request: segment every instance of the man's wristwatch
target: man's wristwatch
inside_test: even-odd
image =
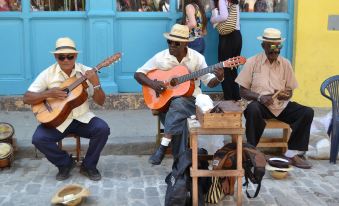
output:
[[[96,89],[100,89],[101,85],[99,84],[95,86],[93,86],[94,91]]]
[[[260,99],[262,95],[260,93],[258,97],[257,96],[257,100],[260,104]]]

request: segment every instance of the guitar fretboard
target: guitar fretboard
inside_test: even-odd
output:
[[[77,87],[79,85],[86,80],[87,80],[86,76],[81,76],[81,77],[77,79],[77,80],[67,87],[68,90],[71,91]]]
[[[195,79],[208,73],[212,73],[213,72],[215,68],[222,68],[223,66],[223,62],[221,62],[207,67],[203,69],[193,72],[189,74],[187,74],[177,78],[178,79],[178,83],[180,84],[187,81],[194,79]]]

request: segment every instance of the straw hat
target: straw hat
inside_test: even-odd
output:
[[[68,37],[62,37],[58,39],[57,38],[55,49],[55,51],[51,51],[51,53],[57,54],[64,53],[79,53],[79,52],[76,48],[76,46],[73,40]]]
[[[63,204],[69,206],[75,206],[81,203],[83,197],[88,197],[90,194],[89,190],[80,185],[76,184],[69,184],[71,185],[67,185],[59,190],[53,197],[51,201],[52,204]]]
[[[189,29],[186,25],[174,24],[170,32],[163,33],[164,37],[170,40],[180,42],[190,42],[194,40],[195,39],[191,37],[190,39],[189,34]]]
[[[281,33],[280,30],[273,28],[266,28],[263,33],[263,36],[261,36],[257,37],[257,39],[262,41],[269,42],[282,42],[286,39],[281,37]]]
[[[270,175],[275,179],[283,179],[287,177],[288,173],[288,171],[290,171],[293,169],[289,161],[283,158],[273,157],[268,160],[268,164],[266,164],[265,169],[269,171]]]

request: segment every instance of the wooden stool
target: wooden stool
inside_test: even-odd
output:
[[[238,128],[202,128],[199,121],[195,120],[187,119],[188,123],[188,127],[190,136],[190,146],[192,150],[192,166],[190,172],[192,179],[192,192],[193,206],[198,206],[198,177],[207,177],[216,176],[220,177],[229,176],[235,176],[237,180],[237,204],[238,206],[242,205],[242,178],[244,175],[244,171],[242,165],[242,135],[244,134],[244,130],[241,126]],[[237,168],[234,170],[198,170],[198,135],[210,135],[211,139],[215,135],[232,135],[232,142],[237,143],[237,154],[241,154],[237,156]]]
[[[284,131],[283,132],[282,136],[278,137],[270,137],[262,136],[258,145],[257,146],[257,147],[264,148],[282,148],[282,152],[284,152],[287,150],[288,146],[288,141],[291,133],[291,129],[289,125],[285,123],[275,119],[270,119],[266,120],[266,128],[278,129],[282,129]]]
[[[80,160],[81,151],[81,147],[80,136],[73,134],[70,134],[64,138],[70,137],[74,137],[76,140],[76,150],[75,148],[76,156],[76,161],[79,162]],[[57,143],[59,148],[62,149],[62,140],[61,140]]]

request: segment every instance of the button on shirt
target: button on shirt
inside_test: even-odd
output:
[[[276,61],[271,64],[267,58],[265,53],[262,53],[248,59],[242,70],[239,74],[235,81],[243,87],[261,95],[270,95],[274,94],[275,90],[293,90],[298,87],[298,85],[294,75],[292,67],[289,61],[283,57],[279,56]],[[289,100],[285,101],[281,101],[275,98],[273,104],[267,108],[276,116],[278,116],[288,104]]]
[[[52,65],[40,73],[28,89],[28,91],[33,92],[42,92],[52,88],[59,87],[65,80],[69,78],[67,74],[60,68],[58,63]],[[75,119],[83,123],[87,123],[95,116],[91,111],[90,113],[88,101],[87,99],[83,104],[78,107],[74,108],[65,121],[59,126],[57,128],[60,132],[64,132],[66,128],[70,125],[74,118]],[[86,70],[92,69],[79,63],[76,63],[74,68],[71,73],[70,77],[81,77],[82,73],[84,75]],[[87,80],[88,87],[87,91],[91,97],[94,94],[93,87]]]
[[[193,49],[187,48],[187,55],[183,58],[181,62],[179,63],[176,57],[170,54],[168,49],[162,51],[158,53],[149,60],[135,72],[140,72],[146,74],[150,71],[156,69],[165,70],[163,71],[169,70],[178,65],[184,66],[191,72],[197,71],[201,69],[206,68],[207,66],[204,56],[199,53]],[[209,73],[200,77],[194,81],[195,85],[195,89],[192,95],[195,97],[202,92],[200,88],[200,79],[206,86],[209,81],[215,77],[214,74]]]

